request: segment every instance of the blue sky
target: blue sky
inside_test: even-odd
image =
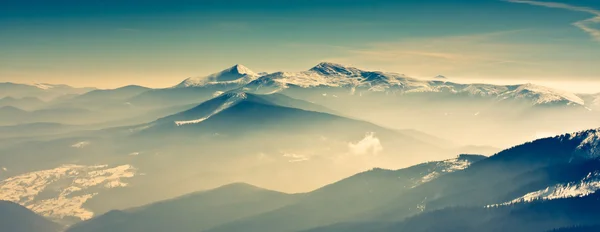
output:
[[[589,0],[563,0],[559,2],[514,0],[508,1],[486,0],[469,1],[447,0],[413,0],[401,1],[379,0],[257,0],[253,1],[231,0],[196,1],[184,0],[161,1],[99,0],[80,1],[66,0],[43,1],[39,0],[2,0],[0,4],[0,81],[65,83],[77,86],[114,87],[131,83],[157,87],[173,85],[189,76],[200,76],[215,72],[237,63],[243,64],[256,71],[297,71],[307,69],[321,61],[331,61],[368,69],[398,72],[411,76],[427,78],[440,74],[465,82],[491,82],[495,83],[534,82],[574,89],[593,86],[600,78],[600,7],[600,2]],[[580,89],[591,93],[595,89]]]

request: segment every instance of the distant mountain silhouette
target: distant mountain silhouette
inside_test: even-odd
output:
[[[15,203],[10,202],[6,201],[0,201],[0,231],[13,232],[57,232],[61,230],[61,226],[58,225],[38,215],[26,208]]]
[[[88,102],[113,100],[117,99],[121,100],[125,100],[149,90],[150,88],[134,85],[126,86],[114,89],[102,89],[94,90],[76,97],[71,100],[76,101],[84,101]]]
[[[0,126],[0,138],[9,137],[16,137],[25,136],[33,134],[38,135],[42,135],[57,134],[64,133],[76,128],[76,126],[65,125],[58,123],[32,123],[30,124],[23,124],[8,126]]]
[[[206,230],[213,231],[290,231],[294,228],[310,228],[317,225],[332,223],[374,206],[378,203],[394,197],[413,186],[419,185],[424,177],[434,174],[431,178],[447,174],[459,164],[461,169],[486,157],[481,156],[464,155],[452,160],[433,162],[395,171],[390,170],[376,169],[359,174],[309,193],[290,195],[266,190],[245,184],[234,184],[208,191],[191,194],[186,196],[125,211],[114,211],[74,226],[67,231],[72,232],[121,231],[163,231],[168,230],[181,232]]]
[[[10,125],[34,123],[54,123],[75,124],[83,122],[94,116],[92,112],[88,110],[77,108],[53,108],[30,111],[27,111],[11,106],[0,107],[0,125]]]
[[[31,84],[33,85],[14,83],[7,82],[5,83],[0,83],[0,98],[8,97],[19,98],[30,97],[34,97],[39,98],[45,100],[50,100],[54,98],[59,97],[63,95],[74,94],[82,94],[90,91],[95,88],[77,88],[65,85],[43,84]]]
[[[298,200],[303,195],[291,195],[263,189],[246,184],[239,183],[224,186],[210,191],[194,193],[178,198],[126,211],[113,211],[86,222],[81,223],[66,230],[70,232],[157,232],[170,231],[185,232],[202,231],[226,222],[258,214],[289,205]]]
[[[37,109],[47,103],[43,101],[38,98],[34,97],[32,97],[14,98],[8,96],[1,99],[0,100],[0,107],[3,106],[10,106],[19,108],[32,110]]]
[[[207,230],[211,232],[229,232],[238,231],[255,232],[304,231],[409,231],[547,231],[565,227],[595,225],[600,215],[598,205],[600,197],[593,188],[597,185],[596,173],[600,174],[600,157],[597,149],[600,143],[598,130],[588,130],[534,141],[508,149],[488,158],[483,156],[463,155],[451,160],[427,163],[396,171],[377,169],[362,173],[305,194],[288,205],[230,221],[226,221]],[[551,198],[533,198],[518,202],[510,201],[523,196],[530,196],[538,190],[551,190],[565,183],[566,189],[556,189]],[[590,181],[588,185],[577,187],[580,181]],[[592,190],[591,195],[587,195],[586,189]]]
[[[245,231],[249,232],[270,231],[297,231],[330,224],[351,219],[356,215],[376,209],[391,200],[401,196],[407,191],[426,182],[469,166],[485,158],[477,155],[464,155],[454,159],[443,161],[430,162],[398,170],[375,169],[362,173],[353,176],[321,188],[309,193],[297,203],[274,211],[226,224],[209,231],[216,232]]]

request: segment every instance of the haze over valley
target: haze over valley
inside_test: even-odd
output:
[[[321,0],[317,1],[225,0],[188,0],[23,1],[6,0],[0,3],[0,232],[286,232],[559,232],[600,231],[600,69],[596,68],[600,60],[600,5],[595,1],[484,0],[473,2],[450,0]]]
[[[587,96],[530,84],[503,86],[487,84],[460,84],[445,80],[422,80],[398,74],[364,70],[323,61],[307,71],[296,73],[279,72],[258,74],[241,65],[236,65],[207,77],[189,78],[170,88],[152,89],[133,85],[115,89],[95,90],[74,95],[75,88],[63,87],[67,92],[47,93],[58,90],[40,85],[3,84],[28,89],[30,96],[5,103],[3,112],[10,113],[19,106],[30,109],[16,111],[28,116],[6,117],[2,130],[2,199],[16,202],[39,214],[64,225],[69,225],[101,215],[111,210],[136,207],[202,190],[243,182],[286,193],[322,192],[319,188],[363,171],[380,172],[400,169],[426,162],[442,160],[450,165],[417,173],[416,177],[408,177],[402,188],[411,189],[458,170],[521,141],[533,140],[542,131],[575,131],[582,128],[592,128],[599,123],[598,106]],[[29,105],[27,100],[55,94],[52,98]],[[480,154],[486,156],[468,156],[453,158],[460,154]]]

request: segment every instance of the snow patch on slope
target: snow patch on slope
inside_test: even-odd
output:
[[[564,101],[566,101],[570,104],[574,104],[585,105],[584,100],[579,97],[575,94],[564,91],[550,88],[542,86],[531,84],[526,84],[518,86],[515,90],[505,92],[499,96],[504,99],[510,98],[519,99],[525,98],[532,99],[536,105]]]
[[[435,162],[437,163],[433,170],[429,170],[422,178],[413,180],[415,185],[411,188],[413,188],[417,186],[431,181],[445,174],[454,172],[468,168],[472,163],[469,159],[466,159],[459,157],[458,158],[445,160],[440,162]]]
[[[57,219],[68,217],[76,217],[84,220],[92,218],[94,213],[84,208],[83,204],[88,200],[99,194],[102,189],[118,188],[127,186],[123,179],[135,177],[136,169],[130,165],[125,165],[110,167],[107,165],[87,166],[79,165],[64,165],[57,168],[27,173],[9,178],[0,182],[0,199],[18,203],[41,215]]]
[[[346,86],[351,86],[356,85],[360,82],[355,78],[352,78],[348,76],[338,75],[328,76],[312,71],[307,71],[303,72],[294,73],[290,72],[281,72],[275,73],[261,77],[267,79],[271,79],[281,85],[281,87],[286,88],[290,85],[293,85],[305,88],[321,86],[337,87]]]
[[[242,100],[246,99],[247,98],[247,94],[243,92],[238,92],[240,93],[227,93],[228,100],[207,116],[198,119],[183,121],[175,121],[176,126],[180,126],[192,124],[197,124],[202,122],[206,120],[212,116],[228,108]]]
[[[540,200],[549,200],[565,198],[582,197],[592,194],[599,190],[600,190],[600,172],[595,172],[593,173],[589,173],[584,179],[579,182],[575,182],[564,184],[560,184],[553,186],[551,186],[541,190],[529,193],[523,196],[508,202],[499,205],[509,205],[524,202],[530,202]],[[498,205],[491,205],[489,207],[500,206]]]
[[[33,85],[38,88],[43,90],[47,90],[55,88],[55,86],[49,84],[37,83]]]

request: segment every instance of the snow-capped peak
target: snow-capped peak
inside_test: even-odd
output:
[[[339,64],[328,62],[322,62],[310,69],[310,71],[316,72],[325,75],[337,75],[342,76],[340,75],[349,76],[359,76],[362,72],[362,71],[356,68],[346,66]]]
[[[227,69],[231,71],[229,72],[233,72],[238,74],[247,75],[257,75],[257,74],[245,66],[240,64],[237,64],[235,65],[229,69]]]
[[[218,73],[215,73],[205,77],[192,77],[185,80],[175,87],[197,87],[210,85],[227,84],[245,84],[257,78],[259,75],[248,68],[239,64],[235,65]]]

